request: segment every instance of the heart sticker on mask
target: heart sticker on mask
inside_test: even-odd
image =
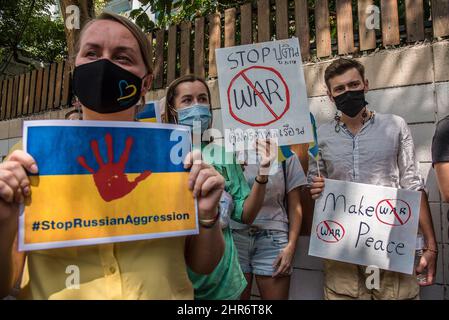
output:
[[[119,83],[120,97],[116,100],[118,101],[125,100],[132,97],[136,94],[137,90],[136,86],[134,85],[129,85],[126,80],[121,80]],[[131,89],[132,91],[129,95],[128,93],[125,97],[124,95],[128,89]]]

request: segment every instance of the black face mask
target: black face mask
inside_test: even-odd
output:
[[[356,117],[359,113],[368,103],[365,98],[364,90],[359,90],[357,91],[348,91],[334,98],[335,103],[338,110],[339,110],[346,115],[352,118]]]
[[[133,106],[139,101],[141,91],[142,79],[130,72],[118,66],[107,59],[102,59],[97,61],[77,66],[74,70],[73,77],[73,88],[74,92],[84,106],[95,112],[102,113],[113,113],[125,110]]]

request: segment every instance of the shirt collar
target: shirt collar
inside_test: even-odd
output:
[[[375,123],[375,115],[376,115],[375,111],[372,111],[370,110],[372,114],[370,119],[364,123],[364,124],[357,134],[359,134],[363,131],[369,126]],[[334,119],[335,126],[338,126],[346,132],[352,136],[354,135],[347,129],[346,125],[342,122],[338,122],[335,120]]]

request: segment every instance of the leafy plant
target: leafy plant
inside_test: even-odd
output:
[[[10,1],[2,0],[0,8],[0,75],[4,71],[9,63],[13,59],[22,63],[28,63],[19,59],[21,55],[36,61],[47,63],[63,59],[66,55],[66,43],[62,18],[55,19],[52,13],[49,6],[58,4],[56,0],[24,0]]]

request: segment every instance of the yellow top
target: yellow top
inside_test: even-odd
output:
[[[35,251],[28,252],[21,283],[21,289],[18,299],[180,299],[193,299],[193,288],[187,274],[184,251],[186,237],[175,237],[173,238],[157,239],[109,244]],[[9,152],[22,148],[22,143],[18,142]]]
[[[192,285],[187,275],[184,254],[185,237],[158,239],[101,245],[35,251],[29,252],[24,272],[19,299],[193,299],[193,290]]]

